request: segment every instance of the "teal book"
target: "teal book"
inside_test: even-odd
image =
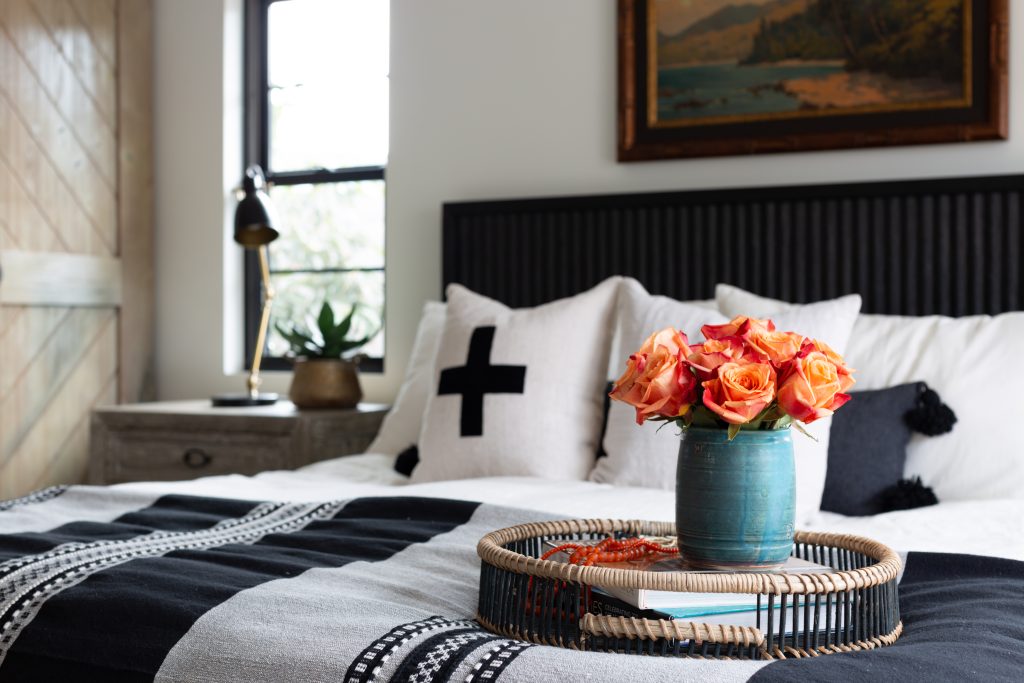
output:
[[[641,609],[596,588],[592,591],[589,611],[595,615],[616,616],[657,620],[679,620],[712,625],[721,624],[725,625],[755,627],[767,632],[768,628],[769,612],[766,599],[762,598],[760,609],[756,606],[756,595],[753,608],[727,607],[719,609],[687,608]],[[822,631],[826,623],[839,624],[843,618],[841,606],[838,602],[830,603],[826,600],[820,600],[818,608],[818,622]],[[779,633],[782,615],[777,599],[771,617],[773,623],[772,632]],[[793,635],[792,603],[788,603],[785,635]],[[802,599],[799,604],[802,620],[805,615],[805,603]],[[810,605],[812,611],[815,605],[813,596]],[[810,619],[814,618],[813,611],[809,615]]]
[[[757,609],[757,596],[752,594],[732,593],[686,593],[614,587],[601,587],[602,591],[642,610],[652,609],[673,615],[676,618],[688,618],[705,615],[743,612]],[[832,568],[797,558],[791,557],[783,567],[774,571],[789,573],[832,573]],[[652,572],[677,571],[689,571],[677,558],[669,558],[634,568]]]

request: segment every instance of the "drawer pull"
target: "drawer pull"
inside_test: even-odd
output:
[[[188,448],[183,455],[183,461],[186,466],[192,469],[200,469],[205,467],[211,463],[213,458],[203,450],[198,448]]]

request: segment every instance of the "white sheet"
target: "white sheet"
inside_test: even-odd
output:
[[[392,470],[394,455],[365,454],[325,461],[294,471],[271,471],[251,477],[236,475],[210,477],[186,482],[149,482],[118,485],[114,488],[149,493],[173,493],[259,500],[313,501],[368,496],[414,496],[464,499],[580,517],[670,520],[674,518],[674,491],[617,487],[585,481],[561,481],[520,477],[498,477],[413,484]],[[899,551],[925,551],[989,555],[1024,561],[1024,499],[947,502],[934,506],[861,518],[846,517],[829,513],[818,513],[807,529],[862,535],[875,539]]]

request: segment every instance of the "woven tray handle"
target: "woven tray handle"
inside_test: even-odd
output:
[[[755,646],[764,650],[765,637],[759,628],[689,622],[673,620],[656,620],[619,616],[596,615],[587,613],[583,617],[580,624],[581,631],[587,636],[601,636],[619,638],[647,640],[663,639],[694,640],[699,646],[706,642],[741,645],[745,647]]]

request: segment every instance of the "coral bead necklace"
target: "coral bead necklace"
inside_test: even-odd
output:
[[[560,552],[569,552],[568,563],[586,566],[601,563],[617,563],[645,559],[661,555],[678,555],[678,548],[663,545],[642,537],[635,537],[620,539],[609,537],[594,545],[587,545],[575,543],[567,543],[554,547],[543,554],[539,559],[546,560]]]

